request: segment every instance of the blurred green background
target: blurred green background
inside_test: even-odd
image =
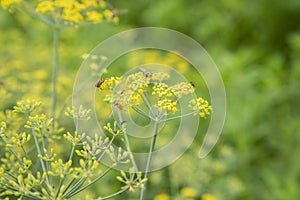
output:
[[[77,70],[82,62],[81,55],[90,52],[97,44],[115,33],[135,27],[157,26],[173,29],[184,33],[198,41],[212,57],[222,74],[227,94],[227,116],[223,132],[215,149],[203,160],[198,159],[197,155],[204,136],[199,134],[189,150],[175,163],[169,167],[151,174],[147,194],[149,199],[176,199],[233,200],[238,199],[291,200],[300,198],[300,114],[300,0],[255,0],[251,1],[225,0],[206,1],[202,0],[189,0],[133,1],[111,0],[111,4],[121,11],[120,23],[116,25],[105,23],[97,25],[88,25],[63,30],[61,34],[59,81],[59,109],[63,108],[64,102],[71,103],[70,95]],[[12,95],[8,98],[0,99],[0,110],[10,108],[22,97],[35,97],[43,100],[46,109],[50,104],[51,87],[52,33],[51,29],[36,19],[30,17],[21,12],[10,13],[0,9],[0,87],[4,87]],[[101,186],[103,190],[108,190],[109,186],[115,182],[112,176],[105,186]],[[134,199],[135,195],[127,194],[116,199]],[[71,127],[70,122],[63,122],[66,126]],[[200,132],[205,133],[206,123]]]

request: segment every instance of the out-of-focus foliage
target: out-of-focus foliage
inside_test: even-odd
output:
[[[160,26],[177,30],[191,36],[203,45],[217,64],[222,74],[227,94],[227,118],[223,132],[217,146],[209,156],[203,160],[197,159],[197,152],[203,138],[201,133],[188,152],[169,168],[153,173],[149,178],[149,199],[216,199],[260,199],[265,200],[298,199],[300,195],[300,163],[298,152],[300,152],[299,100],[300,76],[300,0],[258,0],[248,1],[228,0],[204,1],[192,0],[130,1],[112,0],[111,3],[120,10],[128,10],[120,18],[120,25],[102,25],[81,27],[76,30],[66,30],[62,33],[61,58],[59,82],[60,86],[59,95],[60,108],[71,93],[72,81],[81,62],[80,55],[91,50],[96,44],[114,33],[130,27],[151,26]],[[23,96],[37,96],[44,101],[45,105],[49,104],[50,89],[51,35],[46,27],[20,13],[12,15],[0,10],[0,109],[8,108]],[[2,95],[3,88],[12,94],[6,98]],[[118,65],[119,69],[112,68],[123,73],[122,65]],[[194,194],[187,198],[186,194]],[[206,132],[201,129],[200,133]]]

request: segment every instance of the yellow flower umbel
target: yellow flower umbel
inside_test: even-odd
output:
[[[164,193],[161,193],[157,195],[154,197],[154,200],[170,200],[170,196],[168,194]]]
[[[217,199],[214,195],[210,194],[206,193],[208,194],[204,194],[201,196],[201,200],[217,200]]]
[[[197,194],[197,191],[193,188],[189,187],[186,187],[182,188],[180,192],[182,196],[190,198],[195,198]]]
[[[5,9],[11,6],[19,4],[23,1],[21,0],[1,0],[0,3],[1,6]]]
[[[51,18],[52,23],[56,24],[64,25],[68,24],[73,25],[77,25],[77,24],[89,22],[94,23],[99,23],[104,20],[117,22],[118,18],[112,10],[107,9],[105,1],[101,0],[97,1],[93,0],[55,0],[51,1],[48,0],[44,1],[40,1],[36,8],[36,12],[40,14],[46,15]]]
[[[115,90],[113,94],[106,95],[105,101],[110,103],[114,106],[121,110],[126,110],[130,107],[132,107],[136,110],[142,111],[136,107],[141,105],[140,104],[143,100],[145,104],[146,103],[149,109],[153,108],[159,112],[165,116],[169,113],[174,113],[178,111],[178,101],[185,96],[189,95],[194,93],[194,87],[191,83],[185,82],[180,82],[176,84],[169,86],[166,82],[171,76],[166,72],[148,72],[141,68],[142,72],[137,72],[121,78],[118,77],[102,78],[97,82],[95,86],[102,90],[106,89],[111,90]],[[202,98],[192,99],[189,106],[193,111],[199,111],[200,117],[204,117],[207,115],[209,115],[212,108],[207,101]],[[146,95],[150,93],[152,98],[147,100]],[[197,112],[192,112],[195,114]]]
[[[207,117],[205,116],[210,115],[210,113],[212,110],[212,106],[209,105],[208,101],[207,101],[200,97],[200,98],[195,99],[191,100],[189,106],[192,110],[199,111],[200,118],[201,117]]]

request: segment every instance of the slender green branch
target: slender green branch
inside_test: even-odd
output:
[[[53,57],[52,76],[52,96],[51,115],[52,120],[53,118],[53,122],[52,126],[54,131],[55,121],[55,115],[57,99],[57,76],[58,72],[59,56],[59,39],[60,31],[59,27],[54,27],[53,44]]]
[[[53,26],[53,22],[45,17],[43,15],[36,12],[35,11],[32,6],[33,5],[29,5],[26,1],[22,1],[23,7],[22,5],[19,9],[20,12],[23,12],[34,18],[38,18],[39,19],[46,24],[50,26]]]
[[[71,188],[68,192],[65,193],[66,194],[62,196],[64,197],[65,196],[66,197],[71,194],[75,191],[85,182],[86,178],[80,178]],[[74,177],[74,182],[76,180]],[[64,193],[65,191],[66,191],[65,189]]]
[[[72,145],[72,147],[69,158],[68,160],[72,160],[74,153],[75,149],[75,145]]]
[[[43,150],[42,148],[43,154],[45,154],[44,151],[44,149],[47,149],[48,144],[47,139],[45,142],[44,136],[45,136],[43,131],[41,129],[41,133],[40,131],[41,135],[42,146]],[[50,171],[50,165],[48,161],[45,162],[46,166],[46,170],[49,171]],[[52,177],[48,177],[49,179],[49,184],[52,184]]]
[[[67,194],[64,196],[62,197],[65,198],[69,198],[79,193],[89,187],[93,184],[95,183],[106,175],[113,167],[111,165],[111,167],[107,169],[99,176],[90,183],[86,185],[81,188],[80,188],[74,192],[73,193]]]
[[[150,170],[152,159],[154,148],[155,148],[156,140],[158,132],[159,121],[155,121],[154,129],[154,133],[152,139],[150,148],[148,156],[148,158],[145,171],[144,176],[145,180],[146,178],[147,180],[148,174]],[[143,200],[144,196],[144,189],[142,189],[140,195],[140,200]]]
[[[64,193],[62,194],[67,193],[65,195],[69,195],[67,194],[71,193],[77,189],[85,182],[85,178],[81,178],[74,184],[70,190],[66,193],[66,192],[76,180],[76,178],[73,178],[69,183],[63,192]],[[115,137],[114,135],[108,144],[107,144],[106,148],[110,146],[111,145],[115,138]],[[100,155],[97,160],[99,162],[101,160],[105,153],[105,151],[103,151]],[[73,145],[71,152],[71,156],[70,154],[69,161],[72,158],[74,150],[75,147]]]
[[[38,154],[41,155],[42,155],[38,142],[38,140],[35,132],[32,128],[32,133],[33,135],[36,148]],[[49,183],[48,174],[44,163],[42,159],[40,158],[39,158],[43,172],[46,174],[46,179],[47,183]]]
[[[128,136],[126,132],[126,130],[123,134],[125,142],[125,145],[127,149],[127,151],[129,155],[129,157],[132,163],[136,173],[140,172],[139,171],[136,163],[132,153],[129,141]],[[118,116],[120,121],[123,121],[121,114],[118,111]],[[139,178],[140,183],[141,182],[141,178]]]
[[[55,195],[55,198],[56,200],[60,192],[63,182],[64,182],[65,178],[64,178],[60,180],[59,185],[57,191]]]
[[[67,193],[65,192],[69,190],[67,189],[69,189],[76,179],[74,177],[68,184],[62,193],[65,194]]]
[[[6,170],[3,172],[5,173],[11,177],[15,179],[16,182],[18,179],[15,175]]]
[[[147,118],[149,118],[153,120],[154,120],[151,116],[144,112],[143,110],[136,106],[132,106],[133,109],[138,113]]]
[[[106,146],[106,149],[109,148],[116,137],[114,134],[112,138]],[[105,150],[103,150],[97,160],[97,162],[99,162],[105,154]]]
[[[198,113],[200,111],[195,111],[182,115],[169,118],[166,119],[161,122],[163,122],[172,120],[177,119],[188,116],[190,116],[190,115]]]
[[[148,99],[144,93],[141,94],[143,100],[147,106],[153,116],[155,115],[152,109],[152,107]]]
[[[103,197],[99,198],[102,200],[105,200],[111,198],[112,198],[121,194],[129,189],[129,186],[128,186],[123,189],[113,194]]]

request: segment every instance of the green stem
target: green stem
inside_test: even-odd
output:
[[[105,154],[105,149],[108,149],[111,145],[114,140],[115,140],[116,136],[114,134],[112,138],[106,146],[105,148],[101,153],[97,160],[97,162],[100,162],[103,157]]]
[[[155,146],[157,136],[158,132],[158,129],[159,121],[155,121],[154,129],[154,133],[152,139],[150,148],[148,156],[148,158],[145,171],[144,175],[144,179],[147,179],[148,175],[148,174],[150,170],[152,159],[153,153]],[[140,200],[143,200],[144,196],[144,190],[146,189],[142,189],[140,195]]]
[[[38,140],[35,132],[32,128],[32,135],[33,135],[36,148],[38,154],[41,155],[42,155],[38,142]],[[42,159],[40,158],[39,158],[43,172],[46,173],[46,179],[47,183],[49,183],[48,174],[44,163]]]
[[[147,118],[149,118],[153,120],[155,120],[153,118],[143,111],[143,110],[136,106],[132,106],[133,109],[138,113]]]
[[[42,150],[43,154],[45,154],[44,149],[47,149],[48,143],[46,139],[46,142],[44,138],[45,138],[44,132],[41,130],[40,134],[41,136],[42,146]],[[45,162],[46,166],[46,170],[49,171],[50,171],[50,165],[48,161]],[[49,183],[51,186],[52,182],[52,178],[51,177],[47,177],[49,178]]]
[[[71,193],[81,186],[84,183],[85,179],[86,178],[80,178],[78,182],[75,183],[72,187],[67,193],[66,192],[76,180],[76,178],[73,178],[73,179],[68,185],[63,192],[63,194],[66,193],[66,194],[64,195],[69,195],[67,194]],[[101,160],[105,153],[105,151],[103,151],[98,158],[97,161],[98,163]],[[114,135],[108,144],[107,144],[106,148],[107,148],[111,145],[115,138],[115,137]],[[75,146],[73,146],[71,154],[69,158],[70,161],[72,159]]]
[[[54,27],[53,44],[53,57],[52,76],[52,98],[51,113],[51,117],[53,120],[52,128],[54,129],[55,123],[55,115],[57,99],[57,78],[59,59],[59,40],[60,30],[58,27]]]
[[[74,153],[75,149],[75,145],[72,144],[72,147],[70,155],[68,160],[72,160]]]
[[[60,192],[62,186],[65,179],[64,177],[62,180],[60,180],[59,184],[55,197],[56,200]]]
[[[81,188],[80,188],[74,192],[69,194],[65,195],[66,196],[62,198],[67,198],[67,199],[79,193],[89,187],[93,184],[95,183],[107,174],[112,168],[113,167],[111,167],[107,169],[99,176],[90,183],[86,185]]]
[[[155,116],[154,111],[153,113],[152,107],[147,97],[143,92],[141,95],[143,100],[147,106],[153,116]]]
[[[126,132],[126,130],[123,134],[125,142],[125,145],[127,149],[127,151],[129,155],[131,161],[133,165],[133,166],[135,169],[136,174],[138,174],[138,168],[133,155],[131,150],[129,141],[128,136]],[[120,121],[123,121],[122,117],[120,113],[121,112],[118,112],[118,116]],[[139,177],[139,181],[141,182],[141,180]]]
[[[181,118],[184,117],[189,116],[193,114],[200,112],[198,111],[195,111],[182,115],[169,118],[168,118],[162,121],[168,121]]]
[[[105,197],[102,197],[99,199],[104,200],[117,196],[118,195],[119,195],[124,192],[128,190],[129,188],[129,186],[128,186],[123,189],[113,194],[109,195]]]

